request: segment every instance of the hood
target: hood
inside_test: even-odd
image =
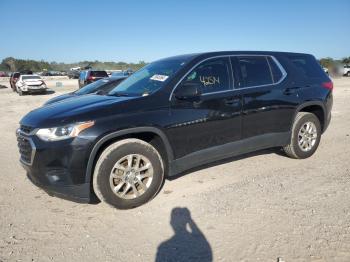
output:
[[[41,107],[30,112],[21,119],[20,124],[30,126],[36,128],[40,127],[41,128],[58,126],[71,123],[93,120],[98,116],[107,115],[111,112],[111,108],[113,108],[113,113],[118,113],[118,110],[114,107],[124,101],[135,99],[137,97],[116,97],[112,96],[90,95],[85,95],[70,99],[66,99],[58,103],[54,103]]]
[[[58,96],[54,97],[50,99],[46,102],[45,102],[44,106],[54,103],[70,98],[75,97],[75,94],[73,93],[67,93],[69,94],[65,94]]]

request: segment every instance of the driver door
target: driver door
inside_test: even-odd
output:
[[[190,72],[186,76],[183,80],[177,87],[172,98],[170,111],[171,117],[174,121],[167,131],[169,140],[174,150],[175,158],[180,158],[190,154],[203,152],[207,149],[221,146],[225,144],[239,140],[241,137],[241,112],[242,108],[241,101],[241,97],[233,89],[234,83],[231,65],[230,61],[228,57],[221,57],[208,59],[200,64]],[[176,96],[177,92],[189,85],[196,85],[199,89],[200,96],[195,99],[182,99]]]

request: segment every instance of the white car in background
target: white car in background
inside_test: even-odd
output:
[[[343,74],[345,76],[350,76],[350,65],[344,65],[344,69]]]
[[[31,93],[46,92],[47,88],[47,87],[43,79],[38,75],[20,75],[20,77],[16,83],[16,90],[19,94],[20,96],[29,93]]]

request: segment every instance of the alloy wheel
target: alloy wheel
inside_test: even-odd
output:
[[[144,156],[140,154],[130,154],[125,156],[118,160],[112,169],[110,175],[110,186],[114,194],[123,199],[133,199],[137,198],[146,192],[150,186],[152,182],[153,176],[153,168],[152,164],[149,159]]]
[[[301,127],[298,134],[298,143],[299,147],[302,151],[307,152],[311,150],[314,146],[316,144],[318,133],[317,135],[317,130],[316,125],[312,122],[305,122]]]

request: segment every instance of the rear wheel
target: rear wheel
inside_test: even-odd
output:
[[[317,149],[320,142],[321,136],[321,127],[319,119],[315,115],[311,113],[305,112],[299,112],[296,117],[293,125],[291,139],[290,144],[284,147],[285,153],[290,157],[298,159],[302,159],[307,158],[314,154]]]
[[[162,158],[156,149],[151,145],[139,139],[125,139],[112,144],[103,151],[96,164],[93,176],[93,189],[97,196],[100,200],[120,209],[127,209],[139,206],[151,200],[158,192],[163,184],[164,176],[164,170]]]
[[[348,71],[346,75],[349,77],[350,77],[350,71]]]

